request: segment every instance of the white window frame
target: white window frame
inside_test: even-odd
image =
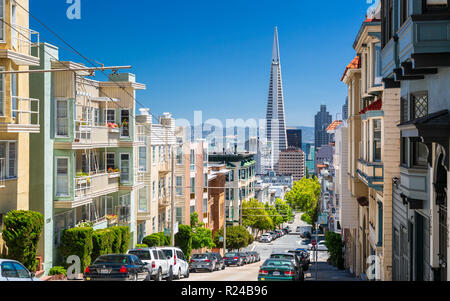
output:
[[[148,168],[147,167],[148,154],[147,147],[145,146],[142,146],[138,147],[138,170],[141,172],[147,172]],[[145,158],[141,158],[141,150],[142,148],[145,149]],[[143,167],[141,164],[141,159],[145,159],[145,163]]]
[[[55,181],[55,196],[58,197],[69,197],[70,195],[70,157],[66,156],[56,156],[55,159],[55,175],[54,173]],[[67,160],[67,194],[58,194],[57,188],[58,188],[57,182],[58,174],[57,170],[58,166],[58,164],[57,164],[59,159],[62,159]]]
[[[56,98],[55,101],[55,112],[54,116],[55,120],[55,137],[58,138],[68,138],[70,135],[69,130],[70,132],[69,119],[70,121],[69,110],[69,100],[64,98]],[[58,107],[57,105],[59,101],[65,102],[66,103],[67,121],[67,135],[59,135],[58,132],[58,121],[57,123],[58,117],[58,113],[57,111]]]
[[[183,176],[176,176],[176,192],[177,196],[182,196],[183,194]],[[178,183],[178,179],[181,179],[181,184],[179,187]]]
[[[147,212],[149,211],[148,196],[148,186],[145,186],[140,189],[139,188],[138,195],[138,212]],[[144,194],[145,210],[141,210],[141,203],[142,205],[141,198],[141,193],[143,190]]]
[[[18,169],[18,141],[14,140],[0,140],[0,143],[5,143],[5,175],[6,179],[17,179],[18,177],[18,173],[17,175]],[[14,173],[12,176],[10,173],[10,146],[11,142],[15,144],[15,148],[14,169]]]
[[[131,154],[129,152],[119,153],[119,167],[121,175],[122,173],[122,155],[128,155],[128,180],[124,181],[122,181],[122,175],[121,178],[121,183],[130,183],[131,181]]]
[[[118,168],[117,167],[116,162],[116,153],[114,152],[106,152],[105,161],[106,159],[105,166],[106,170],[108,170],[108,155],[113,155],[114,157],[114,169]]]
[[[114,113],[114,122],[111,122],[117,124],[117,117],[116,110],[114,109],[103,109],[103,115],[104,119],[103,121],[105,125],[109,122],[110,122],[112,121],[108,121],[108,111],[113,111]]]
[[[131,136],[131,129],[130,125],[131,117],[131,110],[129,109],[120,109],[120,114],[119,118],[120,123],[119,125],[121,128],[120,133],[120,137],[123,138],[130,138]],[[124,136],[122,133],[122,112],[124,111],[128,111],[128,135]]]

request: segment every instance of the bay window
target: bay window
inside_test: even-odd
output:
[[[121,121],[120,119],[121,124],[121,128],[120,133],[121,133],[121,137],[128,137],[130,136],[129,129],[129,110],[121,110]]]
[[[2,74],[0,74],[0,116],[4,116],[5,112],[5,97],[4,80],[4,75]],[[5,70],[4,67],[0,67],[0,71],[4,71]],[[3,21],[2,23],[0,19],[0,26],[3,26]],[[0,9],[0,13],[2,11],[1,7]],[[0,4],[1,2],[3,0],[0,0]],[[1,33],[1,29],[0,27],[0,31]]]
[[[139,190],[138,201],[138,211],[141,212],[147,212],[148,208],[147,195],[148,187],[146,186]]]
[[[147,170],[147,148],[146,146],[143,146],[139,147],[139,171],[142,172],[146,172]]]
[[[116,111],[113,109],[106,109],[102,112],[104,112],[104,119],[105,123],[116,123]]]
[[[427,163],[428,151],[426,145],[418,141],[415,141],[411,143],[412,145],[412,165],[415,167],[427,167]]]
[[[373,121],[373,160],[374,162],[378,162],[381,161],[381,119],[376,119],[374,120]]]
[[[183,180],[182,176],[176,176],[176,194],[179,196],[183,195],[182,194],[182,180]]]
[[[110,169],[115,170],[116,168],[115,157],[115,153],[107,153],[106,156],[106,167],[108,171]]]

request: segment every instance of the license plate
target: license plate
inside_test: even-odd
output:
[[[280,274],[280,272],[275,272],[277,271],[273,272],[274,277],[275,276],[279,276]]]
[[[101,269],[100,272],[102,274],[109,274],[109,270],[107,269]]]

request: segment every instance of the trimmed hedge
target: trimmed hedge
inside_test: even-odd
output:
[[[122,254],[126,254],[129,248],[130,241],[131,237],[130,228],[127,226],[118,226],[120,229],[122,233],[121,240],[121,246],[120,253]]]
[[[91,256],[93,248],[93,229],[89,227],[79,227],[68,229],[63,231],[61,239],[61,244],[60,248],[61,254],[64,258],[64,262],[66,262],[67,258],[72,255],[76,255],[80,258],[81,262],[81,266],[82,272],[91,262]]]
[[[164,232],[158,232],[160,233],[156,233],[160,236],[160,246],[169,246],[171,245],[170,236],[164,235]]]
[[[161,239],[160,235],[158,233],[154,233],[152,234],[147,236],[143,238],[142,243],[145,244],[150,247],[157,247],[161,245],[160,239]]]
[[[98,230],[94,231],[92,239],[93,244],[93,248],[91,257],[92,263],[98,257],[102,255],[110,254],[113,252],[112,249],[114,237],[114,232],[108,229],[100,229],[102,230]]]
[[[136,244],[136,248],[148,248],[148,245],[146,244]]]
[[[37,261],[36,257],[38,244],[44,223],[44,219],[42,214],[38,212],[19,210],[14,210],[7,213],[4,220],[4,226],[2,236],[8,248],[8,258],[21,262],[25,267],[31,271],[36,271]]]
[[[117,226],[113,226],[115,227],[107,228],[111,230],[113,234],[112,243],[112,252],[115,253],[121,253],[122,247],[122,236],[123,236],[121,227]]]
[[[185,254],[186,258],[190,258],[191,253],[192,249],[192,242],[193,232],[190,226],[186,225],[179,225],[179,229],[178,233],[175,234],[175,246],[179,247],[183,252]]]

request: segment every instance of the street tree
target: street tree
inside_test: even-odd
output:
[[[285,194],[285,199],[291,207],[299,208],[303,213],[301,219],[309,224],[314,225],[317,220],[318,216],[319,208],[319,201],[321,193],[321,186],[317,178],[315,177],[313,178],[303,178],[299,181],[294,182],[294,184],[290,191]]]
[[[273,224],[272,220],[265,209],[264,204],[256,199],[252,199],[243,202],[242,209],[242,215],[243,225],[251,228],[254,233],[258,236],[260,231],[269,230],[273,228]]]

